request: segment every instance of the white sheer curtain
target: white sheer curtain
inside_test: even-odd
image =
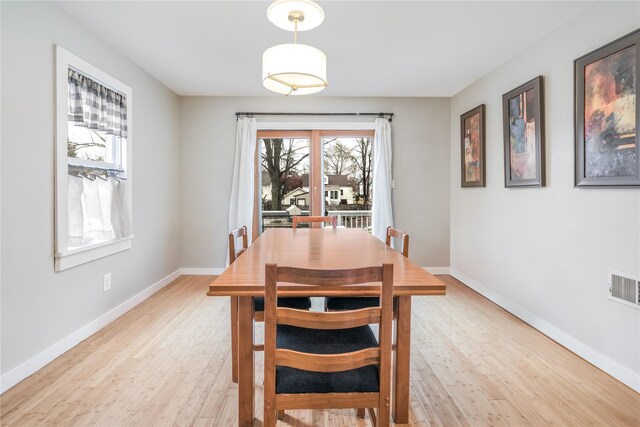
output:
[[[375,132],[373,146],[373,185],[372,230],[373,235],[383,241],[386,239],[386,230],[387,226],[393,226],[393,217],[391,200],[392,180],[392,153],[391,130],[390,124],[388,120],[384,118],[377,118],[375,122]]]
[[[256,150],[256,140],[257,136],[256,123],[255,118],[245,118],[238,119],[237,126],[235,148],[235,156],[229,211],[228,231],[245,226],[247,227],[249,240],[251,242],[254,199],[254,166]],[[227,266],[229,263],[228,252],[227,254]]]
[[[129,206],[129,198],[127,194],[129,186],[124,182],[113,178],[109,178],[108,181],[111,197],[111,212],[110,216],[114,237],[117,239],[126,237],[133,234],[133,229],[131,215],[130,216],[131,206]]]
[[[68,221],[69,247],[73,248],[115,239],[123,238],[133,234],[131,218],[129,214],[128,199],[126,193],[127,187],[125,183],[112,178],[105,180],[99,178],[89,179],[68,175]]]

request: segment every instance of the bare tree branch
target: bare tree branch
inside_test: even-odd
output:
[[[271,188],[271,210],[281,210],[282,206],[282,197],[290,190],[289,186],[302,180],[290,180],[289,177],[301,175],[297,168],[309,155],[308,150],[308,146],[298,143],[292,138],[286,140],[281,138],[262,139],[264,146],[264,151],[261,156],[263,167],[269,175]],[[300,154],[299,152],[306,149],[308,153]]]

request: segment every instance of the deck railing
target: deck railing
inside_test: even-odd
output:
[[[372,218],[372,210],[327,210],[328,216],[336,216],[339,227],[364,229],[371,232]],[[292,228],[292,218],[287,211],[262,211],[262,228]],[[301,216],[308,216],[310,211],[302,211]]]
[[[337,216],[338,225],[347,228],[359,228],[364,229],[370,232],[372,223],[372,211],[368,210],[349,211],[347,210],[339,210],[331,211],[331,210],[327,212],[329,216]]]
[[[292,228],[292,221],[291,217],[288,212],[284,211],[266,211],[262,210],[262,229],[271,228]],[[310,213],[307,211],[302,211],[302,215],[307,215]]]

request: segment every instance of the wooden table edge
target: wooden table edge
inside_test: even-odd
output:
[[[380,293],[373,291],[352,292],[347,294],[343,292],[325,291],[319,291],[282,291],[283,296],[293,297],[308,296],[314,297],[331,296],[376,296]],[[264,297],[264,291],[259,289],[238,291],[237,289],[229,289],[217,286],[215,290],[211,289],[207,292],[207,296],[234,297]],[[422,289],[418,290],[412,289],[394,291],[394,296],[435,296],[446,295],[446,285],[440,286],[433,286],[428,289]]]

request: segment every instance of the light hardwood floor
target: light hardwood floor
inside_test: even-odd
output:
[[[0,396],[0,424],[20,426],[51,424],[67,425],[140,426],[167,425],[232,426],[236,424],[236,385],[231,382],[229,299],[204,296],[212,276],[184,276],[16,386]],[[450,277],[442,276],[447,284],[447,297],[414,297],[412,327],[411,424],[451,426],[640,425],[640,395],[594,367]],[[354,410],[290,411],[279,425],[314,426],[368,426],[368,420],[356,419]],[[262,418],[262,353],[257,356],[256,385],[256,415]]]

